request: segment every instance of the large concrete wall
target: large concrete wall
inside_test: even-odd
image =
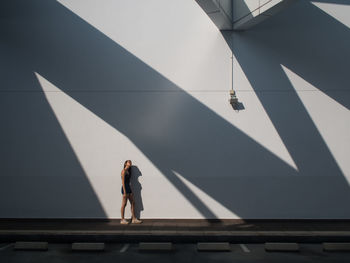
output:
[[[120,218],[121,188],[120,173],[124,160],[132,158],[134,179],[132,185],[137,201],[137,209],[143,218],[350,218],[349,157],[350,153],[349,78],[349,6],[346,1],[301,1],[249,31],[238,33],[220,32],[195,1],[180,1],[48,0],[7,0],[0,3],[0,73],[0,141],[0,217],[73,218]],[[234,111],[228,101],[233,72],[233,86],[242,105],[241,111]],[[233,71],[231,61],[233,51]]]

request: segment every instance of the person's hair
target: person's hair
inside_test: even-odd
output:
[[[131,160],[126,160],[124,163],[124,169],[125,169],[127,162],[131,162]],[[130,169],[130,168],[129,167],[129,169]]]

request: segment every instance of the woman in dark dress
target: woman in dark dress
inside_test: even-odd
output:
[[[128,160],[124,162],[124,167],[121,173],[122,183],[121,191],[123,196],[121,210],[121,224],[127,224],[129,223],[124,217],[125,208],[127,204],[127,200],[129,200],[131,205],[131,209],[132,217],[131,223],[141,223],[142,221],[136,218],[135,213],[135,203],[132,191],[130,186],[131,168],[132,163],[131,160]]]

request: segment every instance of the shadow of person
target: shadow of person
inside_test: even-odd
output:
[[[131,175],[132,175],[130,180],[132,191],[134,196],[135,204],[135,214],[137,218],[140,218],[141,214],[141,210],[142,212],[144,210],[141,193],[142,187],[139,181],[139,177],[143,175],[142,174],[138,168],[138,167],[133,165],[132,167],[131,165]]]

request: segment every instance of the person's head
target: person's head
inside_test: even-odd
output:
[[[126,160],[124,163],[124,170],[125,168],[128,169],[130,168],[132,164],[131,160]]]

